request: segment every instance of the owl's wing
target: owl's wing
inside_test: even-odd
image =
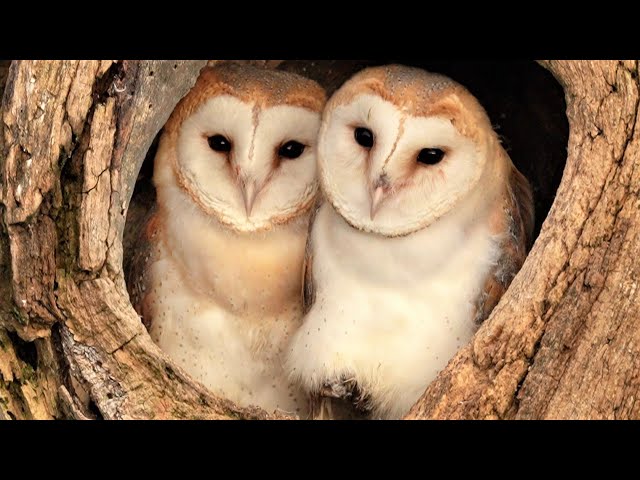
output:
[[[312,274],[313,270],[313,257],[311,241],[312,230],[316,215],[322,205],[323,200],[319,194],[312,209],[309,224],[302,270],[302,289],[303,315],[306,315],[315,301],[315,288]]]
[[[132,305],[142,320],[148,330],[151,325],[151,312],[149,306],[151,291],[149,283],[149,269],[154,260],[156,250],[156,242],[159,231],[159,219],[155,207],[145,215],[139,225],[131,226],[140,233],[128,244],[128,254],[125,254],[125,271],[127,287]]]
[[[534,225],[534,218],[533,199],[530,185],[526,178],[513,166],[510,176],[504,205],[507,233],[500,247],[501,254],[495,266],[486,279],[484,286],[476,302],[476,309],[474,318],[475,324],[481,324],[489,315],[500,299],[523,264],[531,244]]]

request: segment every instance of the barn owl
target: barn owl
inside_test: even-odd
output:
[[[152,338],[175,362],[212,391],[243,406],[256,405],[271,411],[276,409],[305,415],[306,401],[283,369],[288,338],[301,321],[301,272],[309,220],[318,189],[316,174],[316,141],[326,94],[317,83],[293,74],[232,63],[204,68],[193,89],[181,100],[164,127],[154,162],[153,182],[157,193],[157,202],[144,227],[129,273],[129,289],[133,304],[148,326]]]
[[[304,317],[302,326],[293,336],[288,349],[288,367],[292,376],[312,397],[314,418],[343,416],[345,403],[357,417],[391,419],[404,416],[438,373],[490,313],[524,261],[534,225],[531,188],[502,147],[482,106],[463,86],[444,76],[405,66],[393,65],[364,69],[349,80],[327,101],[318,138],[318,171],[324,200],[314,212],[304,261]]]

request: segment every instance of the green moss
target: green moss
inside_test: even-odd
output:
[[[20,384],[23,385],[27,383],[35,381],[37,377],[37,375],[33,368],[27,363],[22,362],[21,369],[21,375]]]
[[[24,326],[28,324],[28,320],[24,317],[15,305],[13,305],[12,308],[11,312],[13,316],[18,322],[20,324]]]

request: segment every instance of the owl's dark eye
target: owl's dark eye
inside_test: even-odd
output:
[[[371,130],[361,127],[355,128],[354,135],[355,139],[358,144],[365,148],[371,148],[374,143],[374,136]]]
[[[293,159],[297,158],[301,156],[305,149],[305,145],[302,144],[296,141],[289,141],[281,146],[278,151],[278,156],[289,159]]]
[[[432,165],[436,164],[441,161],[445,154],[443,150],[436,148],[425,148],[420,151],[416,160],[420,163],[428,165]]]
[[[215,135],[208,138],[208,143],[211,149],[218,152],[230,152],[231,148],[231,142],[227,138],[222,135]]]

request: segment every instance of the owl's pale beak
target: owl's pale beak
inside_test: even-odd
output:
[[[244,202],[245,210],[248,218],[251,214],[251,213],[256,195],[258,191],[255,181],[248,181],[242,183],[242,190]]]
[[[380,206],[385,195],[385,190],[383,186],[378,186],[371,197],[370,219],[373,220]]]

